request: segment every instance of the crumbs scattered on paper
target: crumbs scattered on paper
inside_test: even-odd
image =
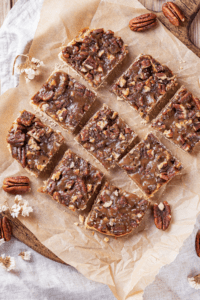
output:
[[[198,290],[200,289],[200,274],[198,275],[197,275],[193,277],[189,278],[188,276],[188,281],[190,286],[195,289]]]
[[[28,55],[18,55],[15,59],[13,66],[13,76],[15,71],[17,74],[21,74],[24,73],[25,77],[25,79],[27,83],[34,79],[35,77],[36,76],[40,74],[40,72],[39,68],[43,66],[45,66],[44,65],[43,61],[40,61],[40,60],[33,57],[32,58]],[[25,57],[27,58],[25,63],[20,64],[15,67],[16,61],[19,56]]]
[[[20,255],[22,259],[28,261],[30,261],[31,257],[31,252],[29,251],[23,251],[25,252],[20,252],[19,257]]]
[[[85,217],[81,215],[79,215],[79,221],[82,226],[84,223]]]
[[[20,215],[25,216],[23,217],[29,216],[29,213],[33,212],[33,210],[31,206],[27,206],[29,205],[27,200],[22,199],[22,196],[20,195],[16,195],[15,198],[15,204],[11,207],[10,212],[13,218],[18,217]]]
[[[10,270],[15,269],[15,265],[16,266],[14,257],[7,256],[6,257],[4,253],[0,258],[0,265],[2,268],[7,270],[8,271],[12,271]]]

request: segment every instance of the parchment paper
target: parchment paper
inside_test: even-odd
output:
[[[78,214],[71,212],[48,197],[37,192],[44,178],[35,178],[28,174],[32,184],[32,192],[23,197],[28,200],[34,211],[30,217],[25,218],[21,217],[20,221],[32,231],[41,242],[65,262],[73,266],[87,277],[93,280],[107,284],[118,299],[141,299],[145,287],[152,282],[161,267],[173,261],[184,241],[191,233],[198,213],[200,209],[199,196],[199,185],[200,177],[198,164],[200,160],[200,154],[197,149],[193,155],[185,153],[157,134],[161,140],[182,163],[184,167],[182,174],[175,178],[151,200],[158,202],[166,200],[171,204],[173,216],[170,228],[166,232],[158,231],[154,224],[153,218],[149,212],[137,234],[133,234],[117,239],[110,237],[109,243],[104,242],[104,235],[87,230],[82,226],[75,227],[74,223],[78,221]],[[45,65],[41,76],[27,85],[22,75],[18,87],[10,90],[1,96],[0,107],[1,126],[0,137],[1,144],[0,167],[0,185],[5,177],[16,175],[27,175],[26,171],[12,158],[7,149],[5,139],[10,126],[21,110],[25,109],[33,111],[29,103],[30,99],[52,72],[60,63],[57,57],[63,42],[67,43],[77,34],[79,30],[87,26],[94,28],[102,27],[113,30],[118,35],[129,45],[129,55],[124,61],[112,74],[105,85],[98,92],[99,102],[104,102],[117,111],[138,134],[141,139],[151,130],[150,126],[144,124],[138,114],[125,103],[116,99],[109,91],[110,84],[128,67],[136,56],[141,53],[148,53],[171,68],[178,78],[180,84],[185,84],[195,95],[199,96],[200,76],[200,60],[177,39],[160,24],[153,30],[143,33],[134,33],[127,27],[130,19],[146,11],[140,3],[135,0],[131,1],[105,1],[93,0],[81,1],[59,0],[59,6],[57,0],[45,0],[42,8],[40,22],[30,51],[31,55],[44,61]],[[73,136],[65,132],[57,125],[65,138],[67,147],[88,160],[103,171],[114,184],[131,192],[139,192],[137,188],[124,172],[117,167],[110,172],[106,172],[104,168],[85,150],[74,141]],[[7,194],[1,189],[0,205],[7,199],[10,206],[14,201],[14,197]],[[65,67],[64,69],[77,78],[72,71]],[[45,123],[50,124],[45,118],[40,117]],[[87,85],[82,79],[78,78],[79,81]]]

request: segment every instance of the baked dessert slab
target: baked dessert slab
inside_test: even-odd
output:
[[[177,92],[167,105],[153,122],[152,125],[153,128],[163,133],[165,137],[178,146],[182,149],[188,152],[192,152],[195,146],[199,143],[200,139],[200,100],[196,97],[183,86],[177,91]]]
[[[127,102],[138,111],[141,117],[148,121],[152,119],[155,113],[157,107],[164,106],[168,96],[169,96],[177,84],[176,81],[176,76],[172,72],[167,66],[162,65],[150,55],[146,55],[140,54],[131,65],[113,85],[110,90],[115,93],[119,98]]]
[[[122,169],[126,171],[129,176],[148,197],[152,197],[160,188],[171,180],[175,175],[179,173],[182,168],[181,164],[165,147],[152,133],[151,133],[146,136],[146,138],[134,147],[118,164]]]
[[[59,58],[76,71],[80,75],[92,86],[95,88],[97,88],[103,83],[105,79],[114,68],[124,59],[128,52],[127,50],[127,46],[120,37],[116,37],[112,31],[110,30],[105,31],[103,28],[97,29],[92,29],[86,28],[80,31],[79,35],[66,46],[62,48]]]
[[[91,210],[86,220],[85,224],[87,228],[98,231],[101,233],[112,236],[119,237],[126,235],[132,232],[135,228],[139,226],[149,206],[149,202],[147,199],[139,197],[135,194],[129,193],[106,182],[104,186],[101,190],[97,197]]]
[[[51,196],[54,200],[68,208],[73,211],[86,209],[88,203],[91,199],[97,193],[102,181],[103,177],[103,173],[98,170],[87,161],[80,157],[70,150],[67,150],[64,155],[62,159],[59,163],[55,168],[50,178],[46,181],[44,186],[40,190],[40,192],[45,193]]]
[[[13,122],[12,126],[8,133],[7,140],[9,150],[14,158],[20,163],[22,167],[37,177],[46,167],[52,158],[56,153],[64,142],[64,139],[62,135],[59,131],[55,131],[48,126],[42,123],[33,113],[23,110],[17,120]]]
[[[79,134],[75,139],[96,158],[101,162],[106,169],[113,167],[118,160],[125,154],[127,150],[136,140],[137,136],[135,132],[119,117],[118,113],[109,108],[105,103],[102,108],[93,116],[83,128]]]
[[[74,132],[77,127],[86,113],[89,109],[96,98],[96,94],[88,89],[77,81],[72,77],[66,73],[62,71],[54,71],[51,75],[41,88],[32,98],[31,103],[36,110],[40,110],[50,117],[65,129],[69,130],[70,132]]]

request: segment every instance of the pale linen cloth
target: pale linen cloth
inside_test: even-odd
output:
[[[114,300],[115,298],[107,286],[89,280],[79,273],[72,267],[63,265],[50,260],[42,256],[14,238],[9,242],[3,244],[0,248],[0,254],[4,254],[16,257],[16,271],[7,272],[0,267],[0,299],[9,300],[30,300],[34,299],[41,300]],[[10,88],[15,87],[17,83],[17,77],[12,76],[12,66],[14,59],[17,54],[26,53],[34,36],[35,31],[38,23],[43,0],[19,0],[14,7],[9,13],[4,23],[0,29],[0,66],[1,94]],[[196,225],[193,233],[185,242],[178,256],[174,262],[169,265],[162,268],[153,283],[146,288],[143,300],[200,300],[200,292],[193,289],[187,284],[187,275],[195,275],[200,273],[200,261],[195,252],[194,244],[196,231],[200,226],[200,217]],[[24,261],[17,255],[22,251],[27,251],[31,251],[32,255],[31,261]]]

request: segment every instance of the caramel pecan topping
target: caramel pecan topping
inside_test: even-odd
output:
[[[146,136],[147,137],[133,148],[118,164],[127,172],[130,177],[148,196],[152,196],[162,186],[171,180],[182,168],[181,164],[176,158],[172,156],[170,152],[166,149],[164,145],[160,143],[158,139],[151,133]]]
[[[113,92],[120,98],[126,101],[140,113],[141,117],[145,118],[147,121],[153,117],[151,115],[153,110],[159,103],[168,92],[173,89],[176,85],[176,77],[169,68],[161,64],[149,55],[140,55],[133,63],[115,83],[110,90]]]
[[[105,234],[112,235],[118,237],[125,235],[133,231],[141,222],[149,206],[149,203],[146,199],[138,197],[136,194],[132,194],[122,190],[112,185],[107,181],[96,199],[91,211],[87,219],[86,226],[90,228],[98,231]]]
[[[134,131],[130,129],[128,125],[118,116],[118,113],[112,110],[106,105],[104,104],[103,108],[96,113],[89,121],[86,125],[81,131],[77,138],[78,142],[91,153],[108,169],[117,161],[118,161],[123,154],[126,150],[129,145],[133,142],[136,137],[136,135]]]
[[[145,31],[157,25],[157,17],[156,15],[152,13],[147,13],[149,14],[144,14],[134,18],[130,20],[129,25],[130,29],[133,31]]]
[[[37,176],[47,165],[50,160],[60,147],[64,140],[61,133],[53,131],[51,128],[43,124],[35,115],[28,111],[24,110],[19,117],[16,122],[14,122],[8,134],[7,139],[12,155],[23,167],[28,169]]]
[[[152,123],[152,127],[162,132],[164,135],[166,137],[185,151],[191,152],[194,148],[200,141],[200,100],[192,95],[183,85],[177,92],[174,96],[169,103]]]
[[[69,45],[63,48],[60,58],[63,60],[78,72],[86,80],[94,87],[99,87],[110,72],[114,69],[117,64],[123,60],[128,52],[125,45],[123,41],[120,37],[115,37],[113,32],[110,30],[105,31],[101,28],[102,29],[95,29],[91,30],[87,29],[81,31],[79,36],[72,41]]]
[[[78,156],[69,149],[55,169],[51,176],[47,181],[45,185],[41,190],[41,192],[48,194],[55,200],[60,203],[66,206],[73,211],[78,210],[82,210],[86,209],[87,204],[91,197],[95,195],[97,189],[100,185],[103,177],[103,174],[89,163],[82,158]]]
[[[94,101],[96,99],[96,95],[69,75],[62,71],[54,72],[42,87],[36,94],[32,99],[32,103],[38,107],[62,126],[63,128],[73,132],[79,124],[85,114],[89,109],[91,105]]]
[[[173,25],[178,26],[180,25],[180,23],[185,21],[185,17],[182,11],[181,10],[175,3],[171,2],[167,2],[163,4],[162,9],[163,13]]]

